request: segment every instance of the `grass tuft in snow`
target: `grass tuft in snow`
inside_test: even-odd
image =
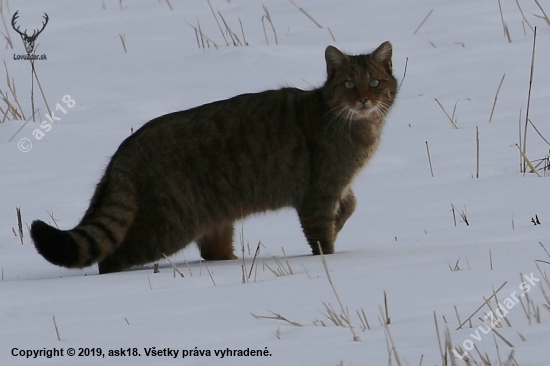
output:
[[[4,18],[4,2],[0,0],[0,17],[2,20],[6,34],[4,34],[0,32],[4,37],[6,41],[6,50],[9,46],[10,49],[14,49],[13,43],[7,27],[6,22]],[[9,9],[9,5],[6,1],[6,5],[8,6],[8,11]]]
[[[262,4],[265,13],[261,18],[264,34],[266,41],[266,42],[269,46],[269,43],[266,30],[265,21],[267,21],[271,27],[274,37],[276,46],[278,43],[277,34],[270,15],[268,10],[266,6]]]
[[[492,300],[496,295],[508,282],[506,280],[495,292],[493,289],[493,295],[486,299],[484,297],[484,301],[483,304],[476,309],[466,320],[462,321],[456,329],[457,330],[462,329],[462,327],[472,319],[487,303],[487,302]]]
[[[8,91],[4,92],[5,91],[0,90],[0,98],[5,105],[4,107],[0,107],[0,113],[2,116],[0,119],[0,123],[4,122],[7,120],[26,120],[25,115],[23,110],[19,102],[16,88],[14,79],[10,77],[6,62],[4,61],[5,70],[6,74],[6,82]],[[10,99],[10,94],[14,101],[12,102]],[[11,118],[8,116],[11,115]]]
[[[195,26],[186,21],[186,22],[190,27],[194,29],[196,37],[198,48],[203,50],[211,47],[211,45],[217,49],[219,49],[220,46],[204,33],[201,28],[199,19],[197,17],[197,26]]]
[[[342,317],[346,322],[352,334],[354,342],[360,342],[360,338],[356,334],[350,320],[349,313],[346,308],[343,304],[337,292],[331,277],[330,272],[319,242],[317,242],[324,269],[327,275],[327,278],[335,296],[340,306],[341,310],[343,316]],[[385,306],[387,312],[387,306],[386,297],[384,291]]]

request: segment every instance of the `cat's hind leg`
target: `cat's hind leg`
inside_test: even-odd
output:
[[[339,233],[348,219],[353,213],[355,209],[356,205],[356,199],[351,189],[348,189],[343,196],[340,201],[338,207],[335,217],[335,237]]]
[[[238,259],[233,253],[234,249],[233,244],[233,223],[230,222],[225,224],[217,225],[196,241],[201,254],[201,257],[206,260],[227,260]]]

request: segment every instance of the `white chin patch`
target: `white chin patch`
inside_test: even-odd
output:
[[[376,109],[376,107],[365,107],[367,108],[362,108],[352,109],[353,113],[353,116],[357,119],[363,119],[371,117],[371,115],[375,113]]]

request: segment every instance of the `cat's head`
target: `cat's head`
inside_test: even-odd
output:
[[[370,54],[362,55],[346,55],[333,46],[327,46],[325,53],[327,68],[327,80],[323,88],[326,101],[333,115],[350,120],[356,120],[369,119],[373,117],[383,117],[391,106],[395,98],[397,90],[397,82],[392,73],[392,44],[386,41]]]

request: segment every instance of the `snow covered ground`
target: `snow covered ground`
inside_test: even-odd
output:
[[[500,0],[511,42],[505,37],[498,2],[490,0],[397,0],[295,1],[320,27],[288,0],[214,0],[210,2],[223,28],[221,15],[245,47],[227,46],[207,1],[126,1],[13,1],[3,2],[3,17],[15,48],[4,47],[2,54],[27,119],[30,115],[30,63],[13,57],[26,51],[9,22],[17,9],[22,30],[38,28],[46,11],[50,21],[38,38],[36,54],[46,54],[48,59],[34,64],[50,109],[60,120],[37,141],[38,122],[30,122],[9,142],[24,122],[8,120],[0,124],[0,365],[136,365],[165,364],[210,365],[452,365],[482,364],[482,356],[492,365],[550,365],[550,304],[541,289],[550,295],[550,287],[541,274],[550,272],[550,209],[546,178],[520,172],[518,120],[524,125],[534,36],[514,0]],[[320,258],[311,256],[294,211],[270,213],[243,221],[235,242],[244,242],[244,259],[223,263],[201,262],[193,245],[171,258],[185,277],[176,276],[168,262],[161,262],[158,275],[152,265],[121,273],[98,276],[96,267],[73,271],[51,265],[37,254],[24,227],[23,246],[17,232],[16,207],[20,207],[24,226],[36,218],[52,222],[50,212],[62,229],[72,228],[80,218],[108,160],[122,140],[147,121],[159,115],[239,94],[287,85],[308,89],[320,85],[325,79],[324,48],[330,43],[349,53],[369,52],[387,39],[394,44],[394,72],[403,82],[376,156],[354,184],[359,206],[337,240],[337,253],[325,258],[335,287],[360,342],[354,341],[350,327],[337,326],[327,318],[326,304],[342,314]],[[542,135],[550,140],[550,29],[535,1],[519,0],[527,22],[538,29],[529,116]],[[527,136],[527,154],[532,161],[547,157],[549,147],[530,125]],[[40,121],[47,121],[47,109],[35,81],[34,97]],[[199,23],[203,33],[220,47],[199,48],[194,29]],[[18,142],[25,137],[33,144],[29,152],[19,150]],[[476,128],[479,134],[479,179],[476,175]],[[443,361],[445,350],[445,329],[453,350]],[[505,73],[492,119],[488,122],[500,81]],[[435,99],[457,123],[455,130]],[[538,0],[543,9],[550,15],[550,1]],[[14,101],[3,76],[0,87]],[[259,241],[263,242],[259,257],[253,258]],[[243,264],[251,275],[243,284]],[[492,313],[500,325],[489,324]],[[152,349],[167,353],[153,357]],[[428,143],[434,177],[428,162]],[[499,289],[495,299],[482,306]]]

